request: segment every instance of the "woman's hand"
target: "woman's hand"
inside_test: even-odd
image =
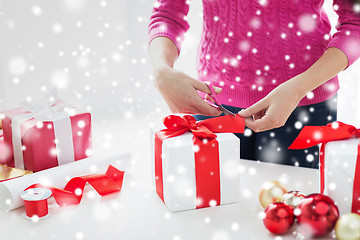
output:
[[[256,132],[264,131],[283,126],[300,101],[306,94],[300,86],[302,81],[302,75],[299,75],[283,83],[270,92],[268,95],[253,105],[246,109],[241,110],[239,113],[240,116],[246,118],[245,121],[246,126]]]
[[[155,75],[154,81],[155,85],[163,97],[172,112],[175,113],[198,114],[210,116],[217,116],[221,114],[221,111],[211,106],[202,99],[198,94],[197,90],[201,91],[205,93],[211,94],[210,90],[206,84],[170,67],[164,65],[154,71]],[[221,88],[214,87],[214,89],[217,94],[221,92]]]
[[[324,53],[309,69],[278,86],[264,98],[245,110],[239,112],[239,115],[246,118],[245,123],[247,126],[256,132],[264,131],[283,126],[286,122],[288,118],[303,97],[308,93],[338,74],[338,73],[346,68],[349,64],[346,54],[339,49],[334,47],[329,47]]]

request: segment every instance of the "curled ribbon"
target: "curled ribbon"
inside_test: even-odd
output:
[[[324,194],[325,186],[325,146],[327,142],[339,140],[344,140],[352,138],[360,138],[360,129],[356,129],[356,127],[340,122],[334,122],[328,124],[325,126],[307,126],[303,127],[303,128],[298,136],[290,146],[289,149],[303,149],[311,147],[317,145],[321,143],[319,159],[320,167],[320,192]],[[359,204],[360,195],[360,144],[358,145],[357,160],[354,180],[353,191],[352,212],[358,213],[358,210],[360,210],[360,202]]]
[[[24,191],[31,189],[38,188],[42,188],[51,190],[53,196],[57,204],[60,206],[78,205],[81,201],[83,195],[83,191],[86,183],[89,183],[99,195],[104,196],[113,193],[121,191],[122,185],[123,183],[124,171],[121,171],[111,165],[110,164],[105,174],[93,174],[72,178],[66,185],[64,189],[57,188],[40,184],[34,184],[25,189]],[[26,211],[39,216],[44,212],[45,212],[44,207],[48,208],[47,203],[45,206],[42,202],[38,202],[38,204],[32,204],[28,206],[34,209],[26,209]]]
[[[220,202],[220,180],[219,151],[218,144],[215,133],[244,133],[245,124],[244,119],[238,115],[234,117],[229,115],[204,120],[197,122],[195,118],[189,115],[179,116],[171,115],[164,118],[164,124],[166,128],[155,133],[155,180],[156,190],[161,199],[164,201],[162,166],[162,143],[165,139],[175,137],[183,134],[187,132],[192,132],[193,136],[193,145],[199,147],[199,151],[194,151],[195,159],[195,173],[197,198],[202,200],[197,202],[196,208],[200,208],[210,206],[209,202],[214,199],[219,206]],[[207,141],[202,141],[206,138]]]

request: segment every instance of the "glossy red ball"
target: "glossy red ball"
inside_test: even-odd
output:
[[[300,232],[308,237],[319,237],[324,236],[328,234],[333,230],[336,223],[339,217],[339,213],[338,209],[333,200],[329,197],[325,195],[321,194],[311,194],[304,198],[298,206],[299,212],[297,215],[297,221],[300,227]]]
[[[265,216],[263,220],[265,226],[271,233],[278,234],[283,234],[287,232],[292,226],[294,222],[294,217],[293,208],[281,202],[276,202],[268,205],[268,206],[265,210]]]

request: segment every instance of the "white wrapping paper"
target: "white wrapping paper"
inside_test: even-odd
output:
[[[196,191],[195,168],[195,161],[193,143],[192,139],[193,134],[189,132],[182,135],[164,140],[162,146],[162,158],[164,201],[170,211],[174,212],[193,209],[196,209]],[[220,177],[220,205],[225,204],[238,202],[240,196],[238,167],[240,159],[240,141],[233,133],[216,133],[219,145]],[[155,155],[154,151],[155,131],[151,130],[152,154],[152,172],[154,187],[155,185],[155,168],[154,161]]]
[[[339,209],[340,215],[346,214],[351,212],[352,201],[353,193],[353,188],[358,147],[359,139],[350,139],[348,140],[334,141],[326,144],[325,149],[325,189],[324,193],[333,199],[337,205]]]
[[[123,154],[110,157],[94,157],[87,159],[84,161],[79,161],[45,170],[39,172],[14,179],[3,182],[0,183],[0,207],[6,210],[12,210],[24,205],[23,201],[20,196],[24,189],[33,184],[38,183],[59,188],[64,188],[66,184],[71,178],[95,173],[105,173],[110,164],[119,169],[120,170],[125,170],[130,167],[130,162],[131,156],[128,152]]]

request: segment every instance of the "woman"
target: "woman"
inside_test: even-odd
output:
[[[322,7],[324,0],[203,0],[203,31],[198,52],[198,80],[174,69],[173,65],[180,52],[184,34],[189,28],[186,18],[189,8],[190,0],[158,0],[154,7],[149,26],[149,52],[154,71],[154,82],[173,113],[197,114],[198,121],[209,116],[218,116],[220,112],[202,100],[209,97],[210,90],[202,81],[209,81],[215,86],[215,91],[222,104],[246,119],[246,126],[255,132],[248,131],[241,137],[241,158],[261,160],[306,167],[317,167],[318,152],[317,147],[304,150],[287,150],[288,147],[298,134],[303,125],[323,125],[336,120],[336,93],[339,87],[337,75],[360,57],[360,14],[354,10],[359,8],[348,0],[334,0],[334,9],[339,16],[339,23],[335,34],[330,36],[330,23]]]

